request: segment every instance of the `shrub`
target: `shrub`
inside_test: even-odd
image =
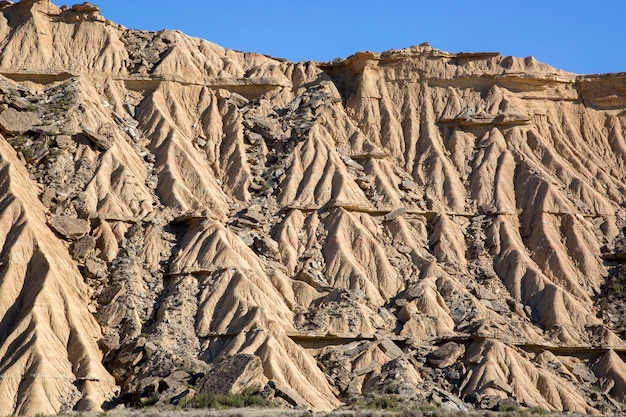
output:
[[[399,405],[399,401],[398,397],[394,396],[386,396],[384,397],[371,397],[367,399],[365,404],[366,408],[370,408],[384,410],[393,410],[397,409]]]
[[[198,394],[188,400],[181,401],[180,407],[184,408],[205,408],[222,409],[233,408],[256,407],[265,407],[269,405],[267,401],[260,395],[258,388],[254,387],[246,389],[240,393],[236,394],[218,394],[212,393]]]
[[[21,149],[22,154],[26,160],[29,160],[33,158],[34,152],[31,147],[25,147]]]
[[[156,405],[159,400],[159,394],[157,393],[153,393],[150,397],[144,398],[141,399],[139,406],[141,408],[146,407],[150,407]]]
[[[25,135],[19,134],[12,140],[16,147],[17,146],[23,146],[26,140],[24,136]]]
[[[524,414],[535,415],[544,415],[548,414],[548,410],[538,406],[534,406],[524,410]]]

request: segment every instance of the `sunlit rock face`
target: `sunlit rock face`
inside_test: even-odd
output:
[[[0,2],[0,415],[103,409],[120,404],[175,403],[203,392],[235,393],[253,386],[277,404],[329,411],[364,394],[395,395],[416,402],[449,402],[451,407],[497,408],[505,398],[521,406],[587,413],[617,414],[626,398],[626,242],[623,231],[626,214],[626,74],[579,76],[534,61],[488,53],[448,53],[423,45],[380,53],[363,52],[331,63],[292,63],[257,54],[236,52],[174,31],[149,32],[127,29],[103,18],[96,6],[88,4],[60,8],[46,1]]]

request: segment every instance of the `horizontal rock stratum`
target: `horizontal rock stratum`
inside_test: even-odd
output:
[[[397,395],[414,402],[445,403],[447,408],[497,408],[500,403],[586,413],[618,414],[626,399],[626,238],[626,74],[575,75],[535,61],[486,53],[448,53],[423,45],[381,53],[361,52],[341,61],[292,63],[253,53],[236,52],[174,31],[147,32],[127,29],[105,19],[93,4],[59,8],[45,0],[0,3],[0,416],[107,408],[119,404],[174,403],[202,392],[237,392],[256,385],[267,399],[313,410],[331,410],[366,393]]]

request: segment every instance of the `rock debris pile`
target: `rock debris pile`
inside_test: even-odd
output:
[[[380,53],[363,52],[330,63],[288,62],[257,54],[236,52],[174,31],[148,32],[127,29],[105,19],[91,3],[59,8],[46,0],[0,1],[0,415],[49,413],[130,405],[179,403],[201,393],[237,393],[255,386],[265,398],[286,406],[328,411],[369,394],[437,404],[448,410],[501,409],[514,406],[587,413],[620,414],[626,400],[626,74],[579,76],[537,62],[490,53],[448,53],[423,45]]]

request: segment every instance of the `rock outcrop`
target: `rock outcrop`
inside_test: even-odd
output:
[[[118,404],[174,403],[200,392],[236,392],[256,386],[265,397],[287,405],[328,411],[365,393],[393,394],[416,401],[443,403],[448,409],[495,408],[508,404],[585,413],[619,413],[626,398],[625,252],[626,190],[626,74],[579,76],[537,62],[490,53],[448,53],[423,45],[381,53],[361,52],[341,61],[292,63],[257,54],[237,52],[173,31],[148,32],[128,29],[106,20],[93,4],[58,7],[45,0],[0,1],[0,415],[28,415],[112,407]]]

